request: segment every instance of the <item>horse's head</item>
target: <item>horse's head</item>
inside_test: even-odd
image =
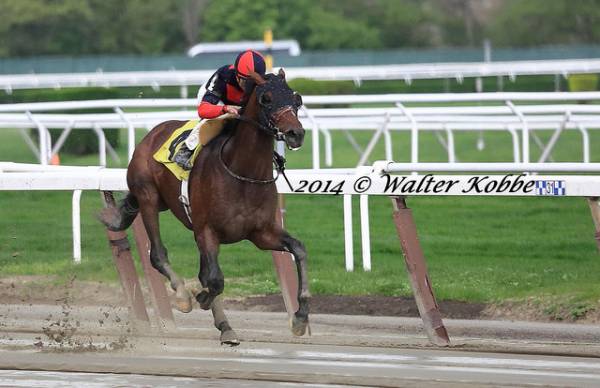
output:
[[[255,92],[256,100],[259,106],[259,118],[260,124],[269,129],[278,140],[284,140],[289,149],[296,150],[302,146],[305,132],[298,118],[298,110],[302,105],[302,97],[291,89],[286,82],[284,70],[280,69],[277,75],[273,74],[267,74],[264,78],[254,72],[250,76],[256,85]]]

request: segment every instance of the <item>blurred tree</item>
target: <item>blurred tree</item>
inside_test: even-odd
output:
[[[208,3],[208,0],[185,0],[181,2],[181,12],[183,20],[183,32],[188,46],[192,46],[198,42],[201,23],[201,16]]]
[[[0,25],[0,56],[22,56],[34,53],[51,54],[63,53],[68,54],[78,53],[86,50],[87,24],[92,17],[92,13],[87,3],[77,0],[59,0],[55,1],[43,0],[22,0],[18,1],[0,1],[0,14],[2,18]]]
[[[181,28],[181,16],[178,7],[181,3],[176,0],[129,0],[125,2],[118,0],[86,0],[94,16],[89,27],[92,31],[93,53],[102,53],[155,54],[172,51],[172,45],[176,45],[179,52],[185,44]]]
[[[303,48],[310,49],[365,48],[369,47],[376,48],[381,46],[377,29],[369,26],[364,22],[348,19],[339,14],[325,10],[317,0],[297,0],[293,4],[287,1],[277,0],[264,0],[260,2],[251,0],[220,0],[211,2],[204,13],[201,37],[203,41],[212,41],[261,40],[265,28],[273,28],[277,38],[294,38],[298,40]]]
[[[521,1],[517,0],[506,0],[505,4],[497,17],[493,19],[488,29],[488,33],[496,46],[529,46],[545,44],[597,43],[600,41],[600,0],[554,0],[550,1],[538,0]]]
[[[465,46],[479,46],[484,38],[490,38],[495,46],[527,46],[547,44],[596,43],[600,41],[600,0],[313,0],[173,0],[0,0],[0,56],[115,54],[143,54],[182,53],[188,47],[200,41],[260,40],[265,28],[273,28],[276,38],[295,38],[304,49],[330,49]]]

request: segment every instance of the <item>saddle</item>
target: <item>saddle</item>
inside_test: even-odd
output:
[[[173,157],[185,142],[189,148],[194,150],[191,162],[194,162],[202,147],[220,134],[224,127],[227,120],[233,116],[229,114],[225,114],[214,119],[194,120],[187,121],[184,125],[176,129],[160,148],[154,153],[153,157],[157,162],[161,163],[167,168],[181,181],[186,181],[189,177],[190,171],[186,171],[176,163],[172,161]]]

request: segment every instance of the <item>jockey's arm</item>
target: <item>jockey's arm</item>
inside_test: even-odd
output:
[[[222,100],[222,96],[224,96],[226,87],[225,81],[221,78],[219,73],[221,69],[219,69],[208,81],[206,85],[206,91],[202,97],[197,109],[199,117],[202,119],[212,119],[217,117],[226,113],[238,114],[238,110],[237,107],[223,104]]]
[[[198,107],[198,114],[201,119],[212,119],[217,117],[225,113],[226,113],[226,105],[217,105],[206,101],[202,101]]]

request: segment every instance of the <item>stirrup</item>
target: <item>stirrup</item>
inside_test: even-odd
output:
[[[173,157],[172,161],[179,165],[182,168],[187,171],[191,170],[192,168],[191,158],[192,158],[194,151],[187,148],[184,143],[180,149]]]

